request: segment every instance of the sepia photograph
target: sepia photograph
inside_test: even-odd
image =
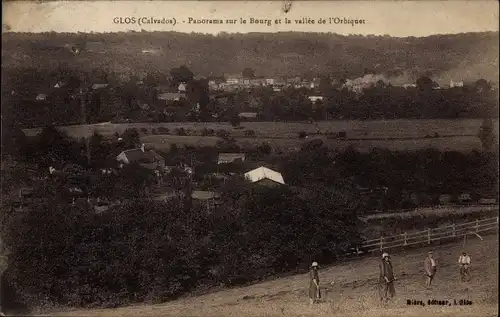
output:
[[[493,0],[405,1],[237,1],[78,1],[2,1],[0,267],[0,316],[299,317],[498,317],[499,187],[499,3]]]

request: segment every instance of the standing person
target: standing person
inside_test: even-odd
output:
[[[319,278],[318,269],[319,267],[317,262],[313,262],[310,268],[310,275],[309,294],[310,304],[314,304],[317,300],[321,298],[321,294],[319,286]]]
[[[470,269],[471,259],[469,255],[464,251],[463,251],[458,260],[458,261],[460,268],[460,281],[462,282],[470,280]]]
[[[433,257],[433,253],[431,250],[429,253],[428,251],[428,256],[424,261],[424,267],[427,278],[426,285],[428,287],[430,287],[436,273],[436,262],[434,258]]]
[[[386,302],[391,299],[395,296],[394,279],[395,281],[392,264],[390,260],[390,257],[388,253],[383,253],[381,261],[379,265],[380,273],[379,281],[380,285],[379,286],[379,290],[380,300]]]

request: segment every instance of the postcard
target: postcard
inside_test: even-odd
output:
[[[423,316],[498,316],[498,224],[499,4],[495,1],[293,1],[116,1],[3,1],[2,6],[1,158],[0,315],[85,316]]]

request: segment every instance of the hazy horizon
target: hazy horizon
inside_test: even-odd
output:
[[[68,33],[114,33],[134,31],[194,33],[216,35],[222,32],[233,34],[293,32],[322,33],[331,33],[343,35],[369,35],[399,37],[424,37],[434,35],[487,32],[498,32],[498,2],[487,0],[467,1],[452,0],[444,1],[293,1],[291,9],[288,13],[283,13],[283,1],[146,1],[95,1],[57,1],[40,3],[23,1],[2,3],[3,33],[41,33],[45,32]],[[287,18],[293,21],[304,18],[318,19],[339,18],[365,20],[364,24],[351,25],[347,24],[273,24],[268,25],[256,24],[199,24],[187,23],[190,17],[196,19],[248,19],[252,18],[273,20]],[[166,24],[125,24],[113,23],[113,19],[118,17],[166,19],[176,19],[176,25]]]

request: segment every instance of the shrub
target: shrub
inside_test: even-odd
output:
[[[346,131],[341,131],[339,132],[338,133],[338,137],[341,138],[346,138],[347,134]]]
[[[155,128],[154,127],[151,131],[151,132],[153,135],[157,135],[158,134]]]
[[[298,135],[300,139],[303,139],[307,137],[307,133],[304,131],[300,131]]]
[[[158,130],[159,133],[162,134],[168,134],[169,130],[168,128],[164,127],[159,127]]]
[[[186,136],[187,134],[183,127],[179,128],[176,128],[176,135],[181,136]]]
[[[147,134],[148,133],[148,129],[146,128],[141,128],[140,130],[143,134]]]
[[[229,132],[223,129],[221,129],[217,131],[216,136],[222,138],[228,138],[230,134],[229,133]]]

